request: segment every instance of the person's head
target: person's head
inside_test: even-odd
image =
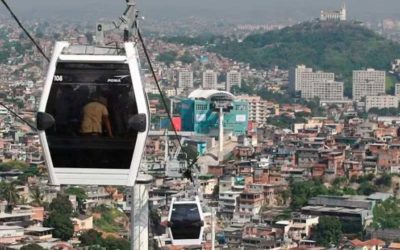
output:
[[[104,105],[107,105],[107,98],[105,97],[100,93],[94,93],[92,96],[91,101],[99,102],[100,103]]]

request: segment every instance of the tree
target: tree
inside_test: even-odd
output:
[[[309,180],[311,181],[298,182],[294,182],[290,185],[291,197],[291,207],[294,209],[298,209],[307,204],[308,200],[312,197],[314,197],[320,195],[325,195],[329,193],[329,190],[325,187],[321,181],[315,180]]]
[[[35,186],[37,187],[33,187],[30,191],[30,196],[32,200],[31,204],[35,206],[42,206],[43,204],[44,195],[41,192],[39,188],[39,187]]]
[[[377,187],[371,183],[366,181],[361,183],[357,191],[358,191],[359,194],[364,195],[371,195],[371,194],[376,192],[377,191]]]
[[[391,175],[387,173],[384,173],[383,175],[375,180],[375,184],[379,186],[390,187],[391,187],[392,182],[391,177]]]
[[[57,197],[53,199],[49,206],[49,209],[51,213],[54,212],[62,214],[68,217],[70,217],[71,216],[73,212],[73,208],[71,203],[67,196],[63,195],[57,195]]]
[[[47,227],[51,227],[54,228],[53,233],[54,238],[59,238],[65,241],[69,240],[73,235],[74,232],[73,227],[72,221],[70,220],[69,216],[64,215],[64,214],[55,211],[51,212],[48,218],[44,221],[43,225]]]
[[[325,246],[323,247],[328,247],[332,244],[335,244],[337,246],[342,235],[342,227],[341,223],[338,218],[334,217],[327,216],[323,216],[319,218],[319,222],[318,224],[313,231],[313,239],[320,245]]]
[[[73,225],[70,219],[72,212],[72,205],[67,196],[63,195],[59,195],[53,199],[49,206],[50,214],[48,218],[43,222],[44,226],[50,227],[54,228],[53,235],[54,237],[59,238],[66,241],[72,237],[73,233]]]
[[[101,235],[103,234],[93,229],[90,229],[82,234],[79,238],[81,242],[84,246],[99,245],[101,245],[102,241]]]
[[[379,204],[378,204],[374,207],[373,212],[373,227],[378,228],[382,228],[399,229],[400,227],[400,200],[395,198],[390,198]]]
[[[31,244],[29,244],[24,246],[19,249],[21,250],[44,250],[44,248],[39,245],[35,243]]]
[[[2,182],[1,184],[0,182],[0,198],[5,199],[7,202],[8,210],[11,212],[13,208],[17,203],[20,198],[20,197],[16,188],[16,186],[15,182],[9,182],[11,183],[6,182]]]

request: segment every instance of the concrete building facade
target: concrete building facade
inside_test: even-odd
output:
[[[203,78],[202,87],[205,89],[216,89],[217,87],[217,73],[212,70],[207,70],[203,72]]]
[[[181,71],[179,72],[178,81],[178,87],[181,88],[193,88],[193,72],[191,71]]]
[[[269,111],[268,112],[269,105],[268,101],[262,100],[261,97],[257,96],[239,96],[236,98],[247,101],[249,104],[249,121],[255,122],[258,124],[262,124],[266,123],[268,117]]]
[[[313,97],[317,97],[321,100],[342,100],[343,98],[344,86],[343,82],[338,82],[329,80],[327,81],[323,81],[315,82],[312,89],[313,93]]]
[[[372,69],[368,69],[366,70],[359,70],[353,71],[353,100],[357,101],[366,96],[375,96],[385,94],[385,79],[386,75],[385,71],[380,71]]]
[[[297,67],[290,70],[289,75],[289,89],[292,94],[296,95],[300,94],[301,98],[310,99],[314,97],[314,88],[316,83],[330,82],[334,82],[334,77],[335,77],[334,73],[329,73],[318,71],[314,73],[312,68],[308,68],[304,65],[298,65]]]
[[[378,109],[387,108],[398,108],[399,106],[399,99],[397,96],[385,95],[379,95],[377,96],[366,96],[366,111],[367,111],[372,108],[380,108]]]
[[[395,86],[395,91],[394,95],[399,97],[400,95],[400,83],[396,83]]]
[[[232,71],[227,72],[226,85],[226,89],[228,92],[231,91],[232,86],[242,87],[241,86],[241,73],[235,70],[230,70]]]

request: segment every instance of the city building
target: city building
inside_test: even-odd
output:
[[[380,109],[385,108],[398,108],[399,106],[399,99],[397,96],[385,95],[377,95],[373,96],[366,96],[366,104],[365,106],[367,111],[372,108],[376,108]]]
[[[343,3],[341,9],[339,10],[331,11],[321,10],[320,19],[322,21],[346,21],[347,19],[347,11],[345,3]]]
[[[319,83],[330,82],[334,82],[334,77],[335,77],[334,73],[329,73],[318,71],[314,73],[312,68],[308,68],[304,65],[298,65],[297,67],[290,70],[289,73],[289,89],[293,95],[299,95],[303,98],[309,99],[315,97],[314,90],[315,84]],[[318,93],[323,92],[324,88],[322,84]],[[332,87],[337,85],[333,84],[332,83]]]
[[[312,92],[313,97],[317,97],[321,100],[341,100],[343,99],[343,95],[344,87],[343,82],[338,82],[330,80],[326,80],[322,81],[314,82],[312,89],[313,93]]]
[[[205,89],[216,89],[217,87],[217,73],[212,70],[207,70],[203,72],[203,82],[202,87]]]
[[[228,191],[221,192],[219,193],[218,206],[218,214],[222,217],[231,219],[236,211],[238,207],[238,200],[241,192],[228,190]]]
[[[229,93],[231,90],[232,86],[242,87],[241,86],[241,73],[235,70],[230,70],[232,71],[227,72],[226,85],[226,89]]]
[[[248,102],[249,106],[249,121],[255,122],[258,124],[265,124],[267,120],[268,116],[268,114],[271,112],[267,109],[271,108],[269,102],[264,100],[262,100],[260,96],[237,96],[238,99],[244,100]],[[274,108],[274,106],[271,107]]]
[[[353,100],[360,101],[362,97],[369,96],[376,96],[381,94],[385,94],[385,79],[386,75],[385,71],[378,71],[370,68],[366,70],[359,70],[353,71]]]
[[[178,81],[178,87],[181,88],[193,88],[193,72],[191,71],[181,71],[179,72]]]
[[[304,206],[301,210],[303,214],[307,215],[322,216],[334,216],[338,218],[342,223],[342,228],[344,233],[355,233],[361,231],[372,222],[372,218],[373,216],[372,212],[375,205],[376,201],[371,199],[367,196],[327,196],[321,195],[316,197],[311,198],[308,202],[309,206]]]
[[[240,100],[230,93],[225,91],[197,89],[191,93],[187,99],[182,101],[181,106],[182,128],[185,131],[193,131],[200,134],[207,134],[213,136],[218,135],[219,122],[219,111],[217,106],[222,105],[226,106],[223,110],[224,114],[223,123],[225,134],[241,135],[246,133],[248,126],[248,105],[247,101]]]
[[[395,91],[394,95],[396,96],[400,96],[400,83],[396,83],[395,86]]]

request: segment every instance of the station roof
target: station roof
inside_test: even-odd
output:
[[[190,93],[188,97],[191,99],[213,99],[215,98],[220,99],[218,98],[228,99],[232,100],[236,98],[234,95],[229,92],[212,89],[197,89]]]

